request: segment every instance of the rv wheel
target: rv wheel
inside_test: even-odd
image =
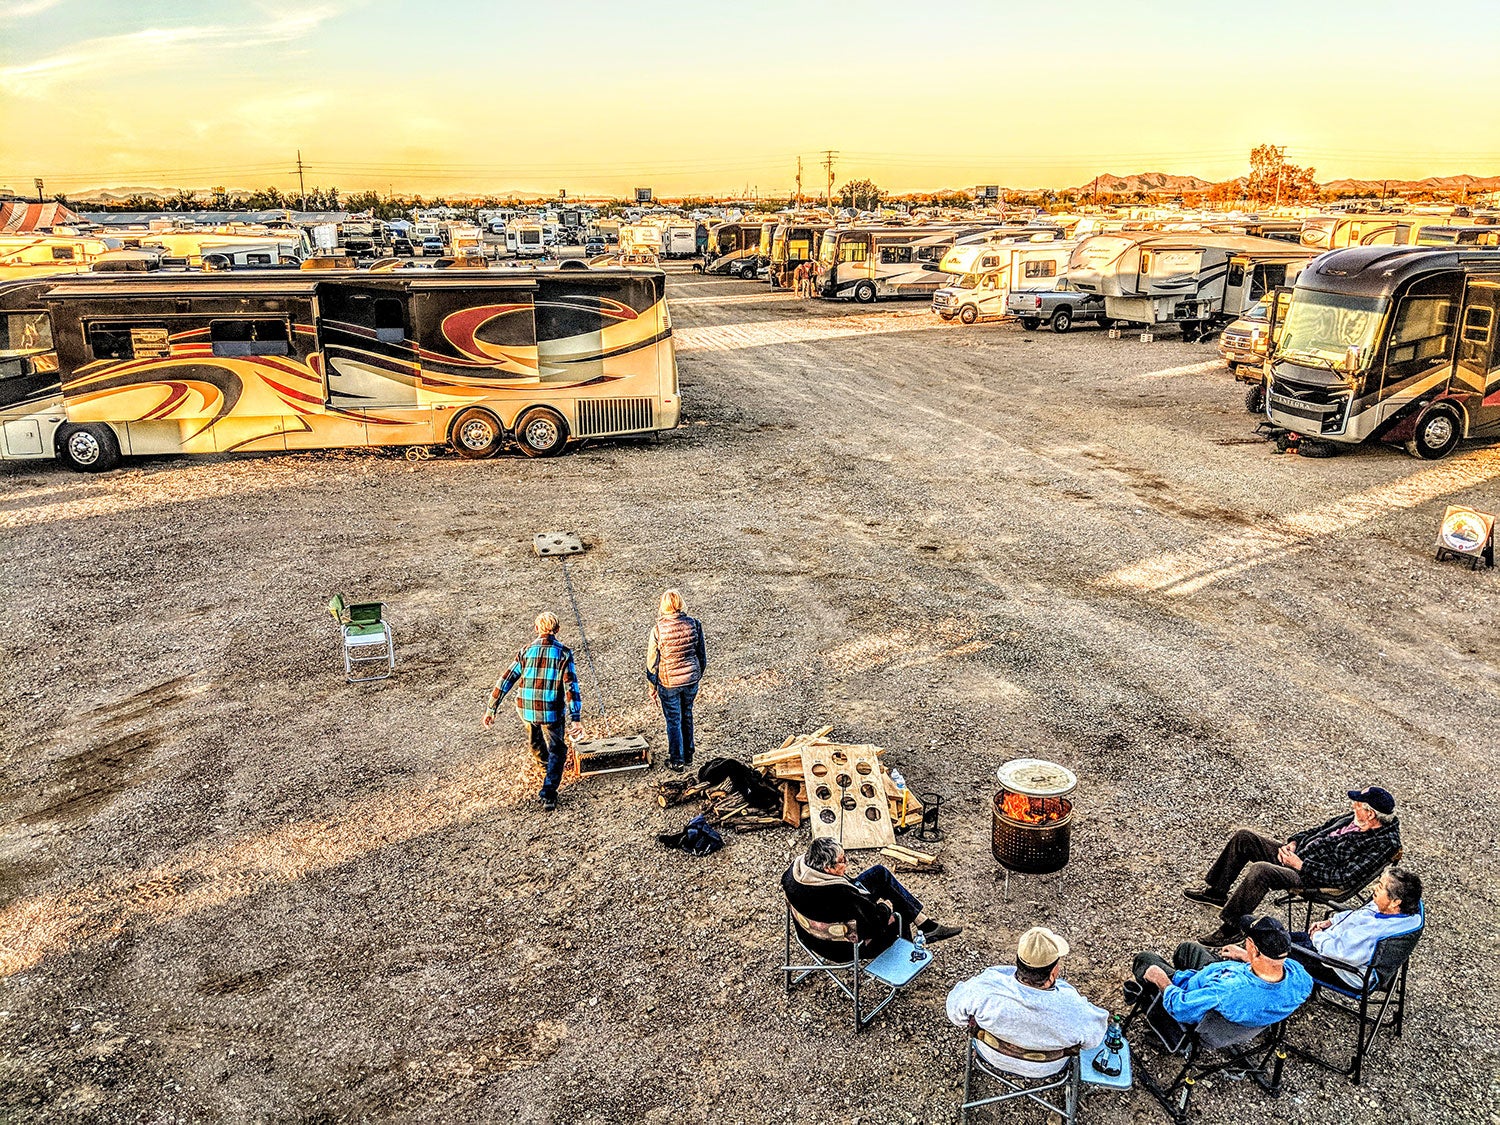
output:
[[[460,412],[454,420],[450,432],[450,443],[460,456],[470,459],[483,459],[493,456],[499,449],[503,436],[503,427],[493,414],[481,408],[473,407]]]
[[[59,427],[55,437],[57,458],[71,468],[81,472],[104,472],[117,467],[121,458],[118,441],[112,429],[102,424],[70,425]]]
[[[1072,314],[1067,308],[1059,308],[1054,314],[1051,321],[1051,327],[1054,332],[1059,334],[1068,332],[1072,325]]]
[[[1097,322],[1099,327],[1107,332],[1112,329],[1115,323],[1113,319],[1107,316],[1100,316]]]
[[[1027,331],[1033,331],[1039,328],[1041,322],[1040,318],[1032,317],[1021,317],[1020,322],[1023,329]]]
[[[1459,419],[1450,406],[1434,405],[1425,410],[1417,420],[1413,436],[1404,446],[1411,455],[1424,459],[1437,460],[1450,454],[1462,438],[1462,427]]]
[[[1251,384],[1246,390],[1244,400],[1246,411],[1253,414],[1264,414],[1266,409],[1266,392],[1264,382]]]
[[[966,305],[960,310],[959,319],[963,324],[968,325],[976,322],[978,315],[976,307],[971,305]]]
[[[557,455],[565,448],[567,437],[566,423],[562,417],[551,409],[539,407],[525,413],[518,421],[516,427],[516,440],[526,455],[536,457]]]
[[[853,296],[857,303],[873,303],[876,297],[876,291],[873,283],[867,280],[859,282],[853,289]]]

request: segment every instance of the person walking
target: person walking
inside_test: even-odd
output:
[[[658,619],[649,633],[646,655],[646,674],[664,715],[668,745],[669,769],[680,772],[694,763],[693,705],[706,664],[706,647],[701,622],[685,614],[683,598],[678,591],[670,589],[661,594]]]
[[[581,700],[572,651],[557,640],[558,618],[552,612],[542,612],[535,620],[536,639],[519,652],[512,666],[495,684],[481,725],[487,730],[492,726],[500,701],[519,683],[515,704],[520,719],[527,727],[531,752],[546,770],[538,799],[544,811],[556,809],[558,789],[566,760],[565,715],[576,725],[581,720]]]

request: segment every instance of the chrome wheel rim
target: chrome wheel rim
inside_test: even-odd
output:
[[[533,448],[541,450],[550,449],[558,441],[560,434],[555,424],[548,419],[537,419],[528,423],[525,429],[525,433],[528,444]]]
[[[102,449],[97,437],[87,431],[78,431],[68,437],[67,446],[70,457],[78,464],[87,465],[96,462],[101,455]]]
[[[1454,430],[1452,419],[1445,414],[1440,414],[1435,416],[1426,423],[1423,430],[1423,443],[1430,448],[1439,448],[1451,440]]]
[[[467,448],[473,450],[480,450],[493,443],[495,434],[493,427],[483,419],[477,418],[467,421],[460,429],[460,441]]]

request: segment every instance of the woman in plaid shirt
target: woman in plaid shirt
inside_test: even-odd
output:
[[[553,612],[543,612],[535,620],[537,639],[522,650],[509,670],[495,684],[482,724],[486,730],[492,726],[500,700],[519,683],[515,704],[520,719],[527,726],[531,751],[546,772],[539,796],[542,808],[549,811],[556,808],[558,788],[567,756],[564,719],[565,715],[576,725],[581,720],[581,699],[572,652],[555,638],[559,623]]]

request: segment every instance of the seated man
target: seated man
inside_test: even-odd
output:
[[[1046,1077],[1060,1072],[1066,1065],[1066,1050],[1073,1047],[1093,1048],[1103,1041],[1110,1013],[1086,1001],[1073,986],[1060,979],[1061,959],[1069,953],[1068,942],[1043,926],[1026,930],[1018,944],[1015,967],[992,967],[954,987],[947,1000],[948,1018],[956,1025],[979,1029],[977,1048],[985,1063],[1023,1077]]]
[[[1234,832],[1207,874],[1207,886],[1183,890],[1186,898],[1220,907],[1221,926],[1201,941],[1214,947],[1239,940],[1238,918],[1253,913],[1268,892],[1304,886],[1345,888],[1373,873],[1372,867],[1400,847],[1400,832],[1394,797],[1382,787],[1348,791],[1353,811],[1291,836],[1284,842],[1243,827]]]
[[[1307,949],[1363,968],[1369,964],[1379,940],[1412,932],[1422,926],[1422,881],[1416,874],[1400,867],[1390,866],[1383,871],[1374,891],[1372,901],[1356,910],[1338,912],[1326,920],[1314,923],[1308,932],[1294,934],[1291,956],[1306,967],[1316,981],[1339,987],[1360,989],[1363,973],[1327,965],[1303,953]]]
[[[831,961],[847,961],[852,955],[852,941],[859,940],[862,959],[873,959],[914,927],[930,942],[945,940],[962,932],[962,927],[945,926],[926,916],[919,901],[909,893],[886,867],[875,865],[852,879],[846,876],[847,860],[843,847],[831,838],[814,838],[805,855],[797,858],[783,875],[782,886],[793,912],[793,920],[807,949]]]
[[[1299,963],[1286,961],[1291,948],[1290,935],[1277,919],[1266,915],[1257,919],[1243,918],[1238,924],[1245,934],[1244,945],[1216,951],[1191,941],[1178,945],[1171,965],[1152,951],[1136,955],[1132,972],[1142,991],[1137,994],[1146,999],[1159,990],[1165,1012],[1183,1026],[1197,1025],[1209,1012],[1218,1012],[1223,1019],[1244,1027],[1265,1027],[1282,1021],[1294,1012],[1311,994],[1314,981]]]

